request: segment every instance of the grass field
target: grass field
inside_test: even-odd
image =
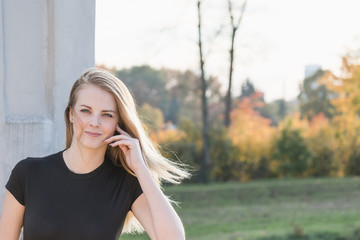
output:
[[[204,185],[185,185],[165,188],[165,193],[181,203],[176,209],[184,224],[188,240],[283,240],[302,239],[311,240],[360,240],[360,178],[345,178],[341,179],[311,179],[289,180],[266,180],[243,183],[220,183]],[[120,239],[128,240],[141,239],[150,239],[145,235],[122,235]]]

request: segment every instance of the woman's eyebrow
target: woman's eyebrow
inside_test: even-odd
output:
[[[102,110],[102,112],[111,112],[116,113],[116,111],[112,110]],[[79,105],[87,108],[92,109],[90,106],[83,104]]]

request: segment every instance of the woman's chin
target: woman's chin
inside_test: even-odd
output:
[[[107,145],[106,143],[100,143],[92,141],[90,142],[85,141],[85,142],[82,143],[83,147],[90,149],[102,149],[102,148],[106,149]]]

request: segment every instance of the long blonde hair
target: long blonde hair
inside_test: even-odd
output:
[[[142,122],[138,114],[133,96],[122,81],[110,73],[101,69],[91,68],[81,75],[74,84],[71,90],[68,103],[64,114],[66,126],[66,148],[69,148],[72,142],[73,134],[73,129],[69,117],[69,112],[74,106],[77,100],[77,96],[80,89],[84,86],[91,84],[97,86],[113,95],[118,109],[119,126],[127,132],[134,138],[138,138],[145,163],[149,169],[154,180],[160,186],[162,181],[165,181],[176,184],[180,183],[182,179],[189,177],[189,173],[182,168],[180,164],[172,162],[161,155],[159,146],[152,142],[147,133],[145,126]],[[110,158],[114,165],[124,167],[130,174],[135,175],[127,165],[125,160],[125,156],[120,148],[116,148],[108,147],[105,154],[107,158]],[[127,215],[125,220],[123,232],[143,231],[142,227],[130,211]]]

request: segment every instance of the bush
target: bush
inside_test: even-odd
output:
[[[232,140],[228,136],[228,130],[220,124],[210,130],[210,154],[212,162],[211,167],[211,177],[213,180],[220,181],[239,180],[241,176],[241,169],[243,168],[243,164],[239,160],[240,151],[237,147],[233,145]]]
[[[283,128],[281,132],[280,137],[275,144],[275,150],[273,154],[273,158],[279,162],[278,172],[280,176],[287,177],[300,177],[304,176],[307,170],[309,165],[308,161],[312,157],[309,151],[305,141],[301,134],[299,129],[292,129],[290,124],[289,124]]]

